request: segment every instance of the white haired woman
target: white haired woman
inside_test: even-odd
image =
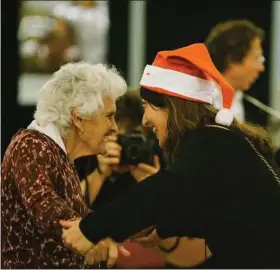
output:
[[[124,80],[116,69],[102,64],[93,65],[85,63],[70,63],[61,67],[41,89],[35,114],[35,119],[27,129],[20,129],[13,137],[2,162],[1,202],[2,250],[2,268],[86,268],[84,258],[75,254],[64,246],[61,240],[61,227],[57,221],[62,218],[71,219],[85,216],[88,212],[80,187],[79,179],[73,161],[79,156],[104,153],[106,136],[116,132],[117,128],[114,118],[116,108],[115,103],[116,99],[125,93],[127,87]]]

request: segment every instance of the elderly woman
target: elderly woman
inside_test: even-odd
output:
[[[13,137],[3,159],[1,175],[2,179],[1,186],[2,268],[86,268],[84,258],[75,254],[64,246],[61,239],[61,227],[58,222],[60,218],[71,219],[85,216],[88,212],[83,198],[77,173],[73,162],[78,156],[104,153],[106,137],[116,132],[117,128],[114,118],[116,109],[115,100],[126,92],[126,83],[114,67],[108,67],[102,64],[92,65],[85,63],[72,63],[62,66],[41,89],[35,114],[35,119],[27,129],[20,129]]]
[[[166,171],[161,171],[149,177],[121,198],[90,214],[81,221],[65,221],[60,223],[67,229],[63,235],[65,245],[84,254],[88,261],[104,259],[106,254],[100,247],[99,241],[103,239],[103,244],[109,248],[110,264],[116,256],[116,247],[110,238],[118,243],[143,229],[151,227],[155,229],[153,238],[157,240],[177,236],[182,236],[205,239],[205,258],[207,258],[207,245],[212,255],[211,268],[280,268],[279,248],[280,236],[280,181],[279,168],[275,163],[272,147],[268,135],[262,128],[239,122],[234,119],[229,109],[233,100],[234,90],[216,69],[204,44],[194,44],[189,46],[175,50],[159,52],[152,65],[146,66],[141,82],[142,87],[141,92],[144,109],[143,124],[152,127],[168,158],[169,165]],[[221,88],[223,99],[223,108],[218,111],[212,106],[215,87]],[[168,249],[176,249],[176,245]]]

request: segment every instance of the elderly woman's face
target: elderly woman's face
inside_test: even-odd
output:
[[[88,147],[92,153],[92,154],[96,154],[100,153],[104,154],[106,152],[105,143],[108,136],[117,132],[117,126],[114,117],[116,112],[116,108],[115,101],[107,97],[103,98],[104,105],[104,109],[99,112],[97,116],[90,120],[83,120],[83,129],[84,131],[81,137],[83,141]]]

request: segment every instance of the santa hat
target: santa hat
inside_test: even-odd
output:
[[[230,126],[233,120],[233,116],[229,109],[232,104],[234,94],[234,90],[216,68],[213,63],[206,47],[203,43],[198,43],[175,50],[165,51],[160,51],[157,55],[152,65],[148,65],[146,66],[141,79],[140,84],[143,87],[154,92],[170,96],[174,96],[197,102],[207,103],[213,105],[214,88],[220,88],[222,95],[222,108],[217,114],[215,119],[216,123],[223,125]]]

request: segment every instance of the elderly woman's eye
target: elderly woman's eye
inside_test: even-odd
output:
[[[112,119],[114,118],[114,114],[110,114],[106,116],[108,117],[107,118],[111,120]]]

